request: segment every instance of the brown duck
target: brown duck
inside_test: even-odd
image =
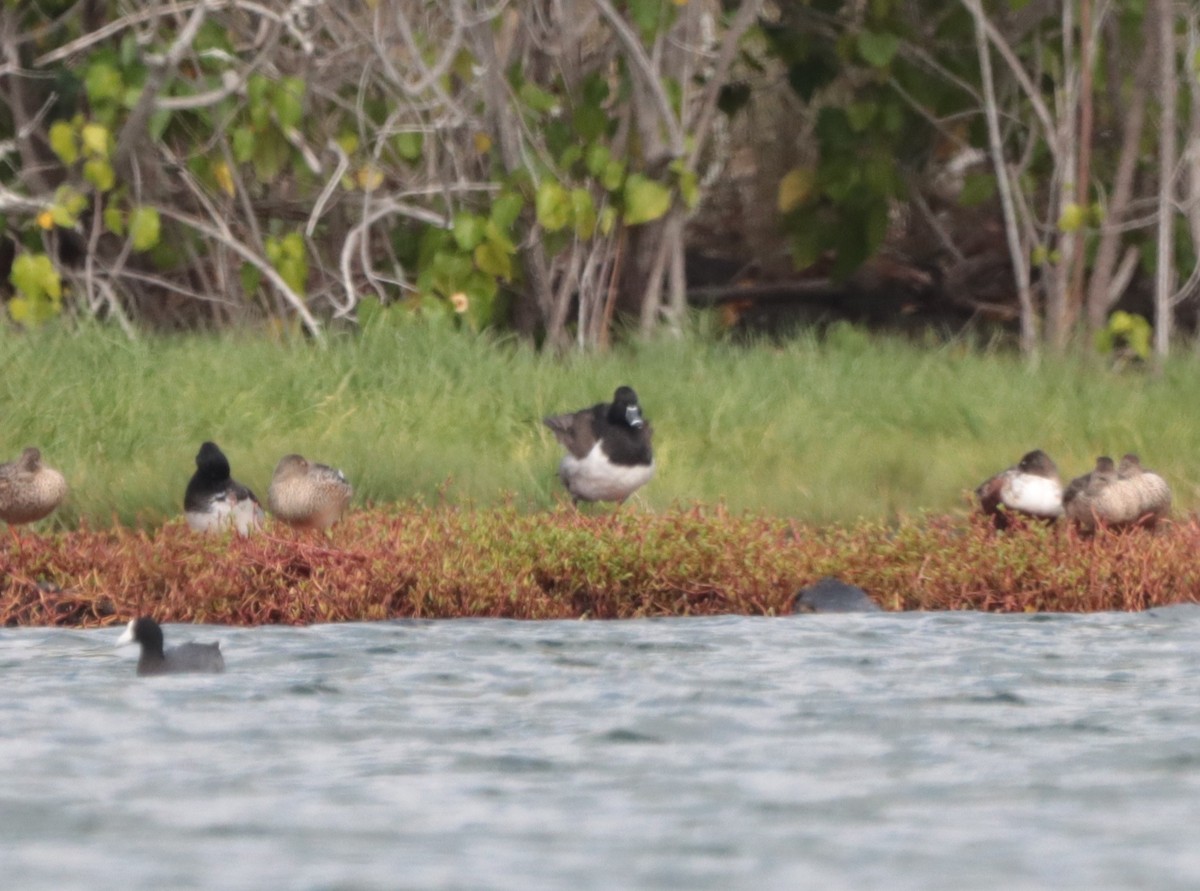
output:
[[[33,447],[25,448],[19,459],[0,465],[0,519],[11,526],[35,522],[48,516],[63,502],[68,490],[68,485],[63,475],[57,470],[42,463],[40,449]]]
[[[324,530],[340,519],[350,502],[353,489],[341,471],[323,464],[310,462],[298,454],[289,454],[279,461],[268,490],[268,507],[277,518],[297,528]]]
[[[1099,525],[1116,528],[1136,525],[1152,527],[1169,512],[1171,497],[1169,488],[1161,477],[1141,468],[1137,455],[1126,455],[1118,468],[1109,457],[1098,458],[1094,471],[1072,481],[1064,493],[1064,508],[1068,517],[1076,523],[1082,531],[1091,532]]]

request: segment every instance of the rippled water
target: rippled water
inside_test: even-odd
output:
[[[134,677],[136,650],[112,648],[119,631],[0,630],[0,884],[10,889],[133,888],[491,889],[776,888],[1194,888],[1200,886],[1200,716],[1200,610],[1180,607],[1147,614],[1005,616],[938,614],[590,622],[456,621],[246,629],[167,626],[168,643],[219,638],[230,670],[223,676]]]

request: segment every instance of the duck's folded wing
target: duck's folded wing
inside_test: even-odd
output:
[[[554,434],[559,443],[575,457],[582,459],[588,454],[597,439],[591,414],[587,412],[572,413],[545,417],[543,422]]]

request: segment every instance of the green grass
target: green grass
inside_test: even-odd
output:
[[[1200,415],[1193,408],[1200,385],[1200,360],[1190,356],[1175,359],[1161,377],[1113,373],[1081,360],[1044,361],[1035,370],[1017,356],[974,352],[958,347],[923,348],[843,330],[827,344],[804,338],[782,346],[715,344],[701,337],[626,346],[607,354],[557,359],[514,344],[437,329],[382,327],[363,336],[337,335],[326,350],[300,340],[280,344],[261,335],[146,338],[133,344],[111,331],[0,333],[0,459],[11,459],[25,444],[37,444],[70,481],[73,494],[51,525],[155,525],[178,513],[199,442],[212,438],[228,453],[236,476],[263,496],[277,458],[291,451],[342,467],[356,487],[356,503],[421,500],[541,509],[563,498],[555,473],[560,449],[539,418],[609,398],[617,384],[633,384],[655,429],[658,476],[644,489],[634,510],[655,510],[701,502],[821,524],[967,509],[969,489],[1034,446],[1048,451],[1066,478],[1089,470],[1096,454],[1135,451],[1174,486],[1177,511],[1195,508],[1200,492]]]

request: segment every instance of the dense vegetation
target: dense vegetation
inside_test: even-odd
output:
[[[886,609],[978,609],[998,611],[1075,611],[1140,609],[1193,599],[1200,582],[1195,554],[1200,542],[1200,526],[1193,521],[1171,524],[1157,534],[1138,532],[1082,538],[1068,528],[1025,527],[998,534],[980,519],[922,518],[891,526],[869,522],[825,528],[700,508],[649,513],[635,510],[591,516],[568,508],[528,515],[510,507],[474,510],[407,504],[353,514],[327,537],[296,535],[277,526],[251,539],[199,537],[178,520],[150,535],[119,528],[106,531],[78,530],[49,538],[22,534],[19,543],[0,548],[0,623],[109,625],[148,612],[163,620],[241,624],[322,622],[407,617],[614,618],[735,613],[763,615],[788,614],[797,588],[828,574],[861,585]]]
[[[1019,325],[1023,347],[1063,349],[1080,329],[1102,332],[1110,311],[1126,293],[1147,297],[1137,311],[1153,317],[1154,344],[1164,354],[1176,312],[1195,314],[1200,85],[1193,62],[1200,44],[1200,16],[1188,5],[1165,2],[1098,4],[1094,0],[561,0],[550,4],[480,4],[466,0],[293,4],[290,0],[38,0],[0,4],[0,268],[9,320],[30,328],[56,315],[101,316],[120,323],[130,335],[146,327],[226,327],[260,323],[302,328],[319,341],[331,323],[382,314],[446,316],[469,328],[502,327],[556,348],[607,345],[616,320],[627,319],[644,333],[684,327],[688,283],[685,247],[714,251],[759,275],[841,276],[875,265],[886,290],[937,289],[966,310]],[[1107,339],[1150,350],[1151,325],[1126,315]]]

